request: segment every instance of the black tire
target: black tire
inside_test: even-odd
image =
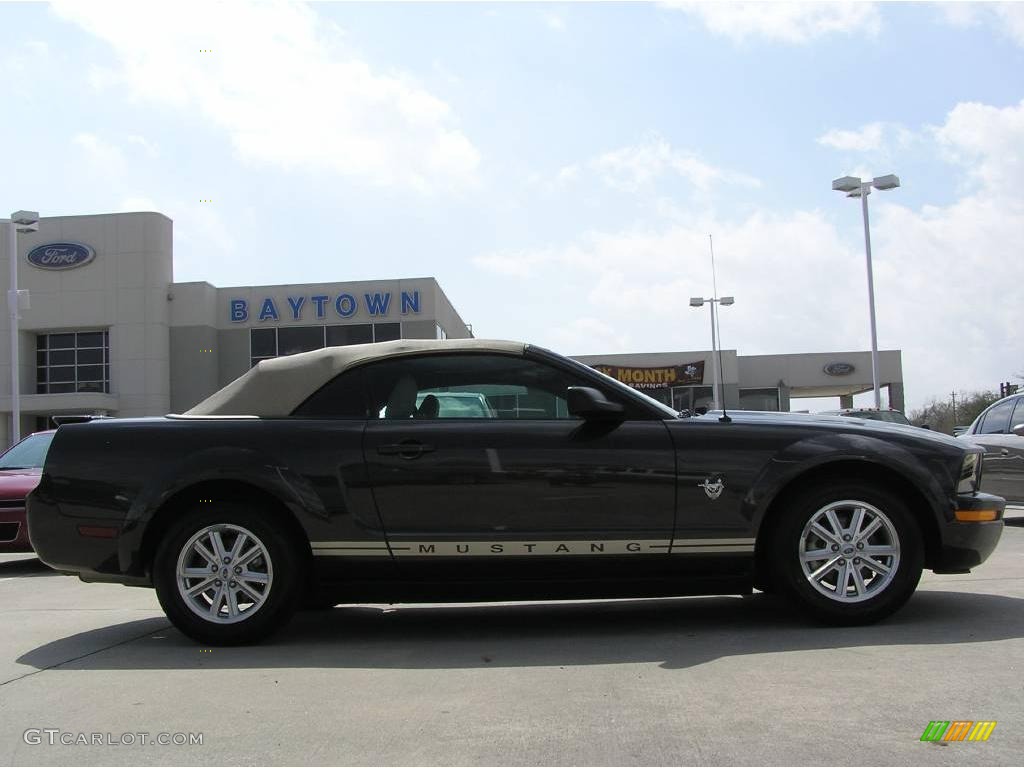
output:
[[[302,585],[306,582],[306,570],[299,545],[273,517],[271,513],[236,503],[216,502],[196,508],[182,516],[165,534],[156,552],[153,563],[153,579],[160,604],[171,622],[186,635],[202,644],[219,646],[249,644],[262,640],[285,625],[301,602]],[[243,540],[243,548],[259,543],[263,553],[251,561],[254,569],[265,572],[266,585],[248,584],[262,600],[255,611],[256,601],[252,599],[249,609],[241,609],[237,617],[224,616],[219,620],[199,615],[203,602],[210,604],[214,600],[208,592],[198,594],[190,605],[179,586],[178,569],[179,558],[190,561],[184,550],[195,553],[189,543],[195,535],[211,527],[225,527],[217,532],[226,544],[234,541],[240,530],[257,538]],[[218,614],[232,611],[226,602],[218,600]],[[248,597],[236,591],[236,606],[236,610]],[[193,554],[191,562],[204,568],[207,563]],[[201,579],[196,579],[187,586],[201,587]],[[211,539],[201,539],[208,544]]]
[[[901,497],[887,489],[853,481],[841,481],[808,487],[785,500],[771,542],[771,563],[774,573],[773,586],[793,600],[803,611],[819,621],[835,625],[856,625],[877,622],[898,610],[913,594],[921,576],[924,560],[923,540],[918,523]],[[876,518],[881,518],[874,534],[859,540],[853,534],[857,508],[863,509],[861,531],[866,533]],[[843,531],[833,539],[827,539],[811,527],[812,519],[821,522],[826,533],[834,531],[833,519]],[[827,551],[826,556],[808,561],[806,572],[803,559]],[[895,549],[896,557],[873,553]],[[833,504],[835,518],[829,518],[827,509]],[[887,565],[893,565],[884,576],[880,571]]]

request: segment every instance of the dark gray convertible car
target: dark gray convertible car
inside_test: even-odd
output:
[[[749,593],[754,587],[786,594],[816,619],[841,625],[877,621],[899,608],[914,592],[923,568],[961,574],[985,561],[1002,532],[1003,499],[981,492],[981,448],[923,430],[841,417],[735,413],[685,417],[580,363],[523,343],[475,340],[401,341],[326,349],[265,361],[184,415],[64,425],[53,438],[39,486],[27,500],[32,545],[47,564],[85,579],[154,587],[168,616],[181,631],[206,644],[254,642],[283,625],[297,607],[352,602],[547,599]]]

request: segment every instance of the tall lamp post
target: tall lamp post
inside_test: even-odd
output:
[[[881,410],[880,391],[878,373],[878,358],[874,293],[869,221],[867,200],[872,188],[882,191],[900,187],[900,182],[898,176],[890,174],[867,181],[863,181],[858,177],[847,176],[836,179],[832,182],[832,189],[846,193],[847,197],[861,198],[866,253],[872,354],[872,376],[875,406],[876,410]]]
[[[721,410],[721,404],[719,394],[721,373],[719,369],[719,358],[717,353],[716,310],[716,304],[727,306],[734,304],[734,297],[729,296],[719,298],[715,297],[707,298],[691,297],[689,303],[691,307],[701,307],[707,302],[710,308],[712,340],[713,386],[713,400],[714,410]]]
[[[17,234],[38,231],[39,225],[39,213],[31,211],[17,211],[11,215],[10,219],[0,219],[0,223],[7,223],[7,250],[9,257],[9,280],[8,303],[10,327],[11,373],[11,397],[12,445],[20,440],[20,415],[19,344],[19,311],[24,301],[27,305],[28,290],[18,290],[18,259]]]

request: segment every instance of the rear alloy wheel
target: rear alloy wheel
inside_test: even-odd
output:
[[[153,578],[162,607],[176,627],[193,639],[212,645],[233,645],[258,641],[282,626],[291,616],[299,602],[300,562],[291,539],[262,515],[232,504],[220,504],[215,508],[196,510],[181,520],[162,541],[154,561]]]
[[[918,526],[902,499],[886,490],[844,485],[814,487],[792,499],[781,516],[775,538],[773,556],[777,580],[805,611],[819,619],[833,624],[858,624],[874,622],[891,614],[904,604],[916,588],[923,566],[923,544]]]

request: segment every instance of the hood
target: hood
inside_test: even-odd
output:
[[[943,444],[947,446],[965,447],[963,441],[951,436],[914,426],[859,418],[851,416],[764,411],[745,411],[735,410],[727,413],[734,422],[752,424],[761,423],[784,424],[796,426],[816,426],[826,429],[869,433],[882,438],[898,436],[904,439],[910,438],[933,444]],[[718,420],[721,416],[723,411],[710,411],[706,415],[693,418]]]

